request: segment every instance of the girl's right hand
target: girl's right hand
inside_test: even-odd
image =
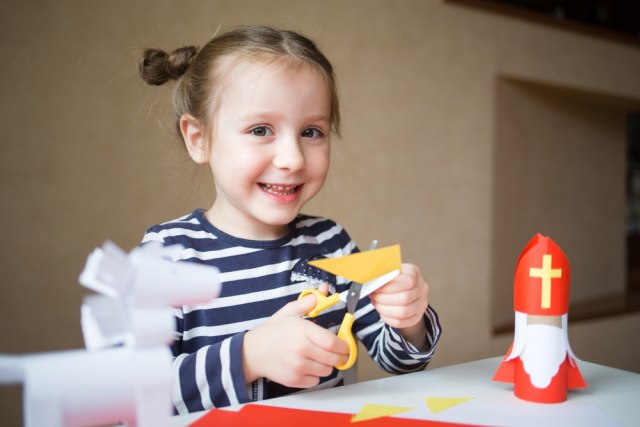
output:
[[[289,387],[308,388],[318,384],[321,378],[330,375],[334,367],[347,361],[349,349],[346,343],[329,331],[302,317],[315,306],[316,298],[313,294],[298,300],[288,303],[263,324],[253,330],[246,332],[243,345],[243,364],[246,382],[250,383],[259,378],[263,377]]]

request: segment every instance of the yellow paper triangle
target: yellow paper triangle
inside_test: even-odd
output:
[[[426,398],[426,403],[430,411],[434,414],[448,409],[452,407],[465,402],[469,400],[473,399],[473,395],[469,397],[455,398],[440,398],[436,397],[430,398]]]
[[[416,409],[411,407],[391,406],[383,405],[365,404],[355,416],[351,420],[351,422],[357,422],[388,416],[410,411]]]
[[[333,274],[358,283],[364,283],[397,269],[400,269],[401,261],[400,245],[393,245],[388,247],[352,254],[337,258],[329,258],[310,261],[309,264]]]

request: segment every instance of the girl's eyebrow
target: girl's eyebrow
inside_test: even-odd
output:
[[[277,119],[284,117],[284,115],[272,112],[252,112],[242,115],[239,117],[241,121],[250,121],[276,118]]]
[[[256,113],[248,113],[240,116],[239,119],[242,121],[266,120],[269,119],[284,119],[286,115],[282,114],[273,112],[258,112]],[[318,121],[325,122],[330,122],[329,116],[322,114],[316,114],[305,117],[305,121],[318,122]]]
[[[308,120],[313,121],[319,121],[330,122],[330,120],[329,116],[322,114],[318,115],[313,115],[309,117],[308,116]]]

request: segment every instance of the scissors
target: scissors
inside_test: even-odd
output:
[[[335,367],[340,370],[345,370],[350,368],[354,364],[357,357],[357,345],[351,329],[355,319],[355,311],[358,301],[376,290],[388,282],[399,274],[400,270],[394,270],[363,284],[353,282],[349,289],[340,293],[336,293],[326,296],[317,289],[308,289],[304,291],[299,295],[298,299],[313,293],[316,297],[316,304],[314,308],[306,313],[309,317],[316,317],[319,313],[341,301],[346,303],[347,309],[337,335],[348,344],[350,352],[348,360],[343,364]]]

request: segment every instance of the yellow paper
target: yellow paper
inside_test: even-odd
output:
[[[411,407],[391,406],[383,405],[365,404],[355,416],[351,420],[351,422],[357,422],[388,416],[410,411],[416,409]]]
[[[333,274],[347,279],[354,282],[363,283],[367,282],[394,270],[399,270],[401,265],[401,258],[400,245],[394,245],[377,249],[348,255],[343,257],[322,259],[310,261],[309,264]]]
[[[434,414],[448,409],[452,407],[465,402],[474,398],[471,395],[470,397],[452,398],[445,398],[443,397],[439,398],[435,397],[431,398],[426,398],[426,403],[430,411]]]

